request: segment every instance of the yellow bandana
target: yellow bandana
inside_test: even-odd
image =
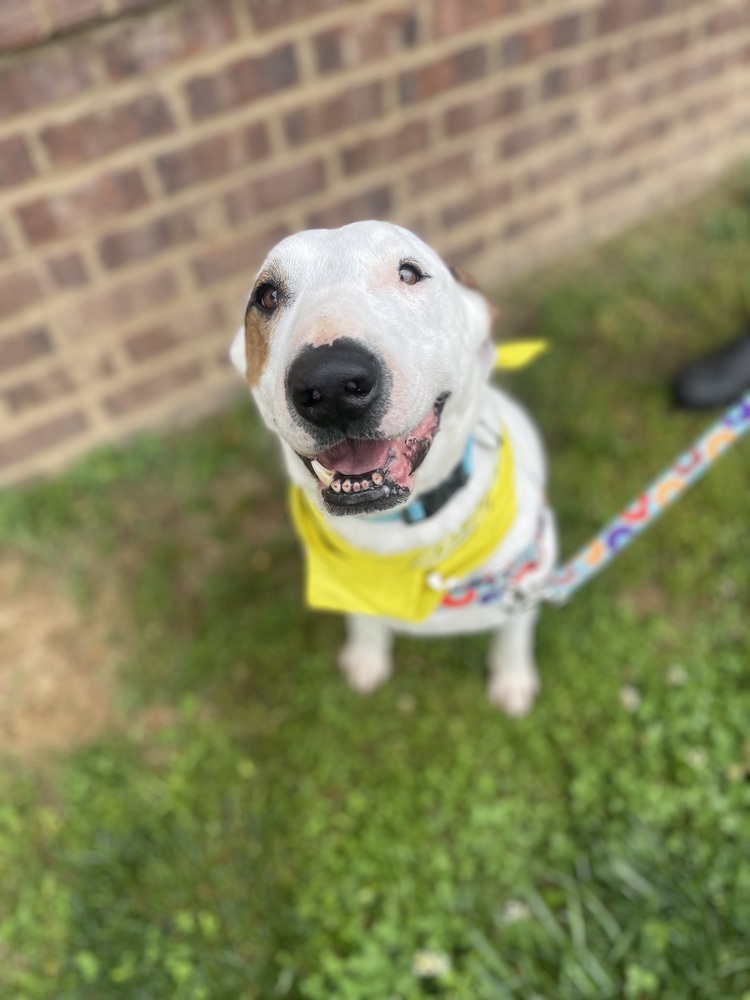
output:
[[[331,529],[327,520],[313,505],[301,487],[292,487],[291,498],[292,517],[306,555],[306,599],[308,606],[321,610],[367,614],[415,622],[423,621],[437,609],[444,595],[429,586],[427,578],[436,573],[443,578],[464,577],[481,566],[495,549],[514,521],[516,513],[513,456],[507,440],[502,448],[494,483],[475,512],[459,531],[435,545],[390,555],[377,554],[359,549],[346,542]]]
[[[319,511],[301,488],[292,485],[290,496],[291,513],[306,558],[306,602],[311,608],[347,613],[367,614],[413,622],[423,621],[437,609],[444,595],[429,584],[427,579],[438,573],[441,578],[465,577],[480,567],[497,547],[515,520],[516,500],[514,481],[514,460],[509,441],[505,439],[501,444],[494,482],[478,507],[460,530],[434,545],[389,555],[372,553],[350,545],[331,529],[329,522]],[[504,345],[497,350],[496,367],[520,367],[545,348],[537,342]]]

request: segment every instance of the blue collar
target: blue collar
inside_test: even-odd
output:
[[[471,473],[473,452],[473,438],[469,438],[462,459],[447,478],[432,490],[420,495],[402,509],[384,514],[372,519],[379,522],[398,521],[408,524],[418,523],[437,513],[453,496],[457,491],[467,483]]]

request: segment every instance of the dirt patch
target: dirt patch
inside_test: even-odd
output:
[[[30,566],[19,556],[2,556],[0,560],[0,753],[28,756],[40,751],[66,749],[91,740],[116,721],[114,671],[117,652],[101,616],[86,616],[53,574]]]

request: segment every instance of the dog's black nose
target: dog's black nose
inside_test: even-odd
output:
[[[345,433],[358,425],[371,422],[377,414],[383,382],[383,372],[379,360],[358,342],[346,337],[327,345],[307,348],[300,353],[292,364],[287,377],[288,392],[293,406],[301,417],[320,428],[337,429]]]

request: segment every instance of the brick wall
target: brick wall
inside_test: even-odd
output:
[[[172,0],[3,0],[0,4],[0,483],[60,467],[89,447],[147,426],[197,417],[241,389],[224,362],[228,339],[239,321],[248,284],[267,247],[289,232],[309,226],[336,226],[359,218],[387,217],[415,229],[450,258],[492,285],[576,245],[601,237],[705,183],[750,150],[750,0]]]

